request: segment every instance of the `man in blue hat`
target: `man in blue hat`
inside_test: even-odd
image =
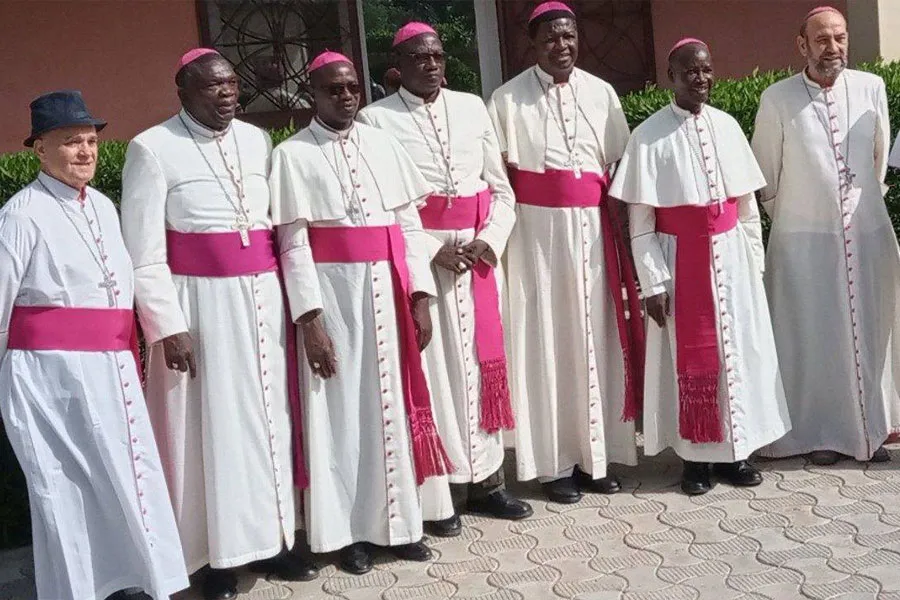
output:
[[[26,476],[30,500],[38,597],[59,600],[121,598],[123,589],[138,588],[160,599],[188,586],[179,538],[142,392],[132,307],[133,280],[131,264],[121,236],[116,211],[110,199],[87,185],[96,172],[98,133],[107,123],[90,115],[78,91],[58,91],[41,96],[32,102],[32,133],[25,142],[40,159],[41,171],[35,180],[11,198],[0,211],[0,375],[0,407],[9,439]]]

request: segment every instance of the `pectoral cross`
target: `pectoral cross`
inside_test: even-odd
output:
[[[239,233],[242,247],[246,248],[251,245],[249,234],[250,224],[246,213],[241,212],[236,215],[235,226]]]
[[[103,282],[99,283],[98,287],[102,289],[105,288],[107,293],[109,306],[114,308],[115,304],[115,297],[114,288],[116,287],[117,283],[115,279],[113,279],[109,273],[104,273],[104,278]]]
[[[574,171],[575,178],[579,180],[582,176],[582,162],[579,156],[573,153],[569,158],[567,165],[568,168]]]

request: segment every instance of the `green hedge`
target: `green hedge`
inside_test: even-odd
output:
[[[22,487],[22,478],[15,460],[5,439],[0,435],[0,548],[20,545],[28,541],[28,516],[27,497]],[[747,134],[751,134],[760,96],[765,87],[790,74],[787,72],[755,73],[740,80],[723,80],[717,83],[712,93],[711,104],[735,116]],[[38,169],[37,159],[30,153],[22,152],[0,156],[0,205],[34,178]],[[101,144],[98,170],[94,185],[115,201],[120,197],[122,169],[126,144],[118,141],[108,141]],[[633,128],[670,101],[670,94],[665,90],[652,86],[643,91],[623,97],[622,102],[630,124]],[[892,122],[897,127],[900,123],[900,63],[873,63],[858,67],[880,75],[886,82]],[[900,186],[896,185],[900,180],[897,174],[890,172],[887,182],[893,186],[886,200],[895,229],[900,229]],[[289,130],[273,131],[273,140],[276,144],[291,134]]]

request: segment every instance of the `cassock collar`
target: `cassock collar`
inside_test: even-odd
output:
[[[415,107],[422,106],[426,104],[425,100],[411,92],[404,87],[401,86],[398,91],[402,99],[408,104]],[[431,104],[436,105],[442,100],[443,96],[442,89]]]
[[[328,126],[321,122],[318,118],[314,117],[310,123],[309,128],[317,137],[323,137],[332,141],[350,138],[356,130],[356,126],[355,121],[351,123],[351,126],[345,130],[339,131]]]
[[[673,99],[670,104],[672,110],[675,114],[683,119],[686,119],[697,116],[698,117],[702,115],[707,109],[707,105],[705,104],[701,107],[701,112],[698,116],[691,112],[682,108],[676,104]]]
[[[552,75],[543,70],[537,63],[534,67],[535,72],[542,83],[552,86],[553,85],[566,85],[564,84],[556,84]],[[574,67],[567,83],[575,85],[578,77],[578,70]]]
[[[37,178],[50,192],[55,198],[65,200],[77,201],[81,195],[81,191],[70,186],[42,171],[40,171]]]
[[[217,137],[221,137],[227,135],[232,129],[231,123],[224,131],[215,131],[202,124],[193,117],[186,109],[182,108],[179,114],[186,126],[194,135],[210,139],[214,139]]]
[[[837,86],[845,80],[846,69],[843,70],[836,79],[834,85],[829,88],[823,88],[819,84],[809,77],[805,68],[800,72],[803,79],[807,86],[814,89],[832,89]]]

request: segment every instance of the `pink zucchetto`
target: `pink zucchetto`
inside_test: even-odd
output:
[[[819,14],[826,12],[832,12],[837,14],[843,16],[841,12],[837,8],[830,6],[824,5],[813,9],[807,13],[803,20],[804,23],[813,17]]]
[[[533,11],[529,17],[528,22],[529,24],[544,14],[552,11],[556,12],[558,11],[567,13],[574,17],[575,13],[569,6],[562,2],[554,1],[544,2],[538,5]]]
[[[699,39],[691,37],[687,37],[680,40],[673,45],[668,54],[669,59],[676,51],[685,46],[692,44],[696,44],[702,46],[708,50],[708,46],[706,43]]]
[[[199,47],[200,48],[195,48],[183,54],[179,61],[177,70],[179,70],[203,56],[211,54],[220,55],[220,53],[214,49]]]
[[[393,39],[392,46],[393,48],[412,38],[427,33],[437,35],[437,33],[429,24],[413,21],[415,22],[410,22],[400,28],[396,33]]]
[[[337,62],[344,62],[352,65],[353,63],[350,59],[343,54],[327,50],[326,50],[312,60],[308,67],[307,72],[310,73],[329,64]]]

